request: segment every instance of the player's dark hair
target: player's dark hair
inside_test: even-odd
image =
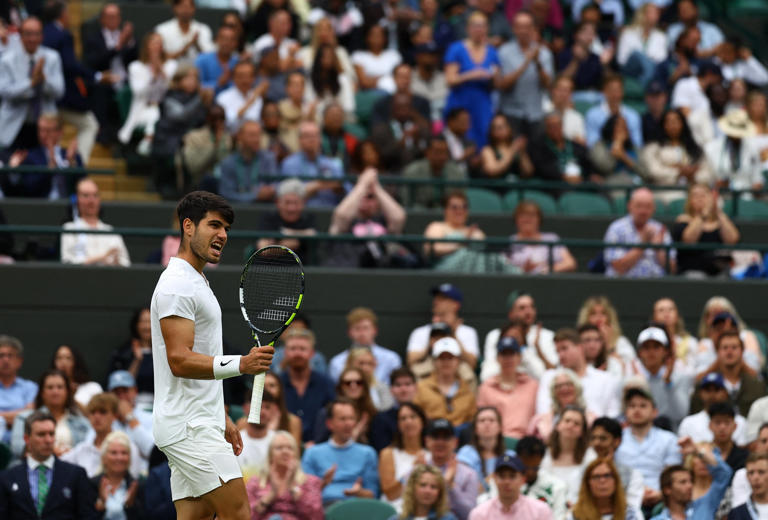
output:
[[[230,225],[234,223],[234,211],[228,202],[221,196],[205,191],[193,191],[182,198],[178,205],[176,210],[180,226],[180,233],[183,240],[183,224],[184,220],[189,219],[196,225],[203,219],[208,212],[218,212]]]
[[[728,402],[715,402],[708,407],[707,412],[711,420],[716,416],[727,416],[731,418],[731,419],[735,419],[735,411],[732,405]]]
[[[405,367],[401,367],[394,370],[390,373],[390,386],[394,385],[397,379],[405,377],[409,378],[412,382],[416,383],[416,378],[413,372],[409,368]]]
[[[520,439],[515,448],[516,453],[521,456],[544,456],[546,451],[546,446],[542,440],[537,437],[529,435],[530,436],[525,436]]]
[[[425,413],[421,407],[411,402],[400,403],[397,413],[396,422],[399,420],[399,416],[400,410],[409,409],[420,418],[422,426],[420,438],[422,448],[425,444],[426,431],[428,423]],[[404,442],[402,434],[398,428],[396,428],[393,435],[392,445],[400,449],[404,449]]]
[[[620,423],[614,419],[607,417],[603,416],[596,419],[593,423],[591,428],[593,431],[596,427],[600,427],[604,430],[615,439],[622,439],[622,428]]]
[[[39,410],[35,411],[26,418],[24,422],[24,435],[31,435],[32,425],[37,422],[50,421],[55,425],[56,421],[54,417],[48,412]]]

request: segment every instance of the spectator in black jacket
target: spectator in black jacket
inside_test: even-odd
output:
[[[591,180],[593,173],[586,148],[580,144],[565,138],[563,131],[562,117],[558,112],[553,112],[544,117],[544,133],[540,139],[532,139],[528,145],[530,159],[535,168],[535,177],[547,180],[564,181],[574,184]]]

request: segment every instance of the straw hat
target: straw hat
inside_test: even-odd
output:
[[[724,134],[732,138],[741,139],[751,137],[756,134],[756,127],[750,120],[745,110],[741,109],[737,109],[729,112],[723,116],[718,121],[718,125]]]

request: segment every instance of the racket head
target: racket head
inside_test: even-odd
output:
[[[288,247],[277,245],[269,245],[254,252],[245,264],[240,280],[239,294],[240,306],[242,314],[260,345],[272,344],[293,320],[302,303],[305,286],[305,279],[303,266],[298,256]]]

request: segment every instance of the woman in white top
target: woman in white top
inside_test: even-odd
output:
[[[377,366],[377,362],[375,357],[370,349],[366,347],[358,347],[351,349],[347,358],[345,369],[350,368],[355,368],[362,372],[364,376],[368,379],[371,399],[377,410],[382,411],[388,410],[394,406],[395,402],[389,389],[388,385],[376,379],[375,372]]]
[[[142,153],[149,153],[155,129],[155,125],[160,117],[159,105],[169,87],[170,81],[177,67],[177,62],[167,58],[166,53],[163,49],[163,39],[158,33],[150,33],[144,38],[138,59],[130,64],[128,68],[129,81],[132,97],[131,105],[127,119],[118,133],[118,138],[123,144],[127,144],[131,139],[133,132],[138,128],[143,127],[144,137],[137,150]]]
[[[396,90],[392,74],[395,68],[402,60],[400,53],[396,50],[388,49],[388,37],[386,29],[380,25],[372,25],[368,30],[365,41],[366,45],[366,50],[355,51],[351,57],[357,76],[359,88],[362,90],[379,89],[391,94]]]
[[[426,425],[426,416],[420,407],[411,403],[402,403],[397,414],[397,428],[391,445],[382,450],[379,457],[379,474],[383,501],[391,504],[400,514],[402,510],[403,494],[406,480],[413,469],[417,464],[424,464],[427,459],[427,452],[424,446],[424,432]]]
[[[746,101],[746,110],[750,120],[755,125],[755,135],[752,139],[754,145],[758,152],[762,165],[762,170],[765,172],[768,168],[768,105],[766,96],[763,92],[757,91],[753,91],[748,94]]]
[[[336,55],[338,61],[344,73],[350,78],[355,78],[355,71],[347,51],[344,47],[339,44],[330,19],[325,16],[316,22],[313,28],[312,37],[310,43],[299,50],[297,57],[301,62],[307,74],[311,72],[312,68],[318,48],[322,45],[330,45],[333,49]]]
[[[581,382],[577,375],[571,369],[559,368],[550,383],[551,410],[535,416],[530,422],[527,434],[539,437],[544,441],[548,442],[556,424],[566,409],[574,407],[581,409],[586,409]],[[587,410],[586,415],[588,426],[592,423],[597,415]]]
[[[744,345],[743,359],[749,367],[759,373],[764,365],[765,361],[762,355],[759,342],[755,334],[748,329],[747,325],[741,318],[732,302],[723,296],[713,296],[705,303],[699,323],[698,333],[700,338],[695,358],[695,369],[697,374],[707,371],[716,360],[714,341],[723,331],[733,327],[737,329]]]
[[[81,353],[74,347],[67,345],[60,345],[56,350],[50,367],[61,371],[68,376],[75,401],[81,407],[85,409],[93,396],[103,392],[101,385],[97,382],[91,381],[89,375],[85,360]]]
[[[686,330],[684,321],[678,310],[676,303],[672,298],[664,297],[659,299],[654,303],[652,312],[651,321],[662,323],[665,325],[667,332],[672,341],[672,349],[675,353],[677,359],[681,361],[686,367],[692,371],[695,365],[695,356],[698,342],[697,338],[693,336]]]
[[[718,120],[718,126],[724,135],[706,144],[705,150],[710,169],[714,172],[714,176],[719,187],[735,190],[759,190],[763,188],[762,162],[756,146],[752,139],[756,133],[755,127],[749,119],[745,110],[734,110],[727,113]]]
[[[355,117],[355,110],[356,106],[354,88],[354,77],[346,74],[332,46],[322,43],[317,50],[314,61],[311,66],[311,71],[307,89],[307,98],[314,101],[315,107],[315,115],[319,121],[325,109],[330,104],[338,104],[343,108],[348,121],[353,121]]]
[[[548,445],[548,450],[541,462],[540,468],[564,481],[567,487],[566,497],[567,503],[573,504],[577,502],[584,470],[590,462],[596,458],[596,454],[589,445],[587,420],[583,409],[575,406],[568,406],[560,416],[550,437]]]
[[[660,8],[654,3],[649,1],[636,11],[632,25],[624,28],[619,39],[617,54],[617,61],[623,72],[636,78],[644,85],[651,81],[656,65],[665,60],[668,53],[667,37],[665,33],[657,28],[661,12]]]
[[[586,300],[579,311],[577,321],[577,327],[590,323],[597,326],[603,335],[608,348],[608,354],[617,353],[626,365],[636,359],[635,349],[631,342],[623,336],[617,312],[608,298],[604,296],[593,296]]]

